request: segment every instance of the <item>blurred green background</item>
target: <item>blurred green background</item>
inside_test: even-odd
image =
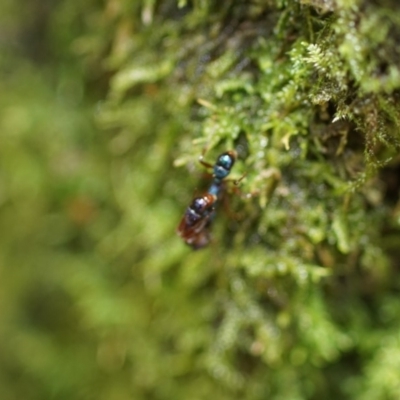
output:
[[[86,399],[107,400],[148,399],[399,399],[400,395],[399,204],[399,114],[400,64],[398,8],[390,2],[350,1],[227,1],[218,5],[212,1],[136,0],[3,0],[0,9],[0,400]],[[235,177],[247,172],[240,189],[254,196],[228,195],[233,213],[218,211],[210,247],[194,253],[175,234],[176,226],[201,181],[202,171],[196,160],[207,145],[211,161],[218,152],[239,145],[247,150],[235,167]]]

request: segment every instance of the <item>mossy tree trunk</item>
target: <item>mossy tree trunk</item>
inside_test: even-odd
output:
[[[317,0],[200,1],[108,0],[104,5],[94,0],[84,4],[77,1],[61,1],[44,9],[46,24],[27,27],[21,14],[17,39],[26,44],[28,36],[43,52],[9,49],[7,61],[2,60],[3,91],[10,94],[0,103],[4,136],[0,159],[4,173],[0,221],[3,231],[1,250],[4,275],[2,313],[1,378],[10,397],[38,398],[155,399],[400,399],[400,313],[398,263],[400,236],[399,216],[400,82],[400,8],[395,1]],[[236,149],[239,156],[232,173],[234,179],[244,176],[238,188],[228,183],[211,226],[212,240],[207,248],[193,252],[174,232],[191,198],[210,182],[198,160],[202,152],[211,163],[221,151]]]

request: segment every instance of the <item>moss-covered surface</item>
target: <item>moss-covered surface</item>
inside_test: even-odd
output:
[[[268,399],[400,399],[400,310],[399,287],[400,209],[398,201],[400,182],[400,8],[395,1],[318,0],[290,1],[133,0],[34,2],[26,9],[9,0],[1,6],[6,44],[1,42],[0,157],[0,385],[3,399]],[[205,250],[192,251],[174,233],[186,206],[207,180],[197,159],[206,148],[205,158],[212,162],[220,152],[234,148],[239,152],[233,178],[246,174],[238,190],[229,184],[212,227],[213,240]]]

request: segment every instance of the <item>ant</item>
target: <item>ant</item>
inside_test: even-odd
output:
[[[194,198],[183,216],[177,229],[178,235],[190,246],[194,249],[199,249],[208,245],[211,239],[209,229],[212,221],[215,215],[215,207],[218,199],[220,198],[223,181],[230,173],[238,154],[234,151],[228,151],[219,155],[214,165],[207,163],[200,157],[200,163],[208,168],[212,168],[213,172],[213,179],[209,188],[206,193],[201,196]]]

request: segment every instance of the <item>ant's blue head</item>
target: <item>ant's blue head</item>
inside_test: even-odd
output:
[[[229,152],[222,153],[218,158],[215,164],[213,169],[214,173],[214,175],[217,179],[221,179],[221,180],[228,176],[235,162],[236,158],[236,153],[233,151],[227,151]]]

